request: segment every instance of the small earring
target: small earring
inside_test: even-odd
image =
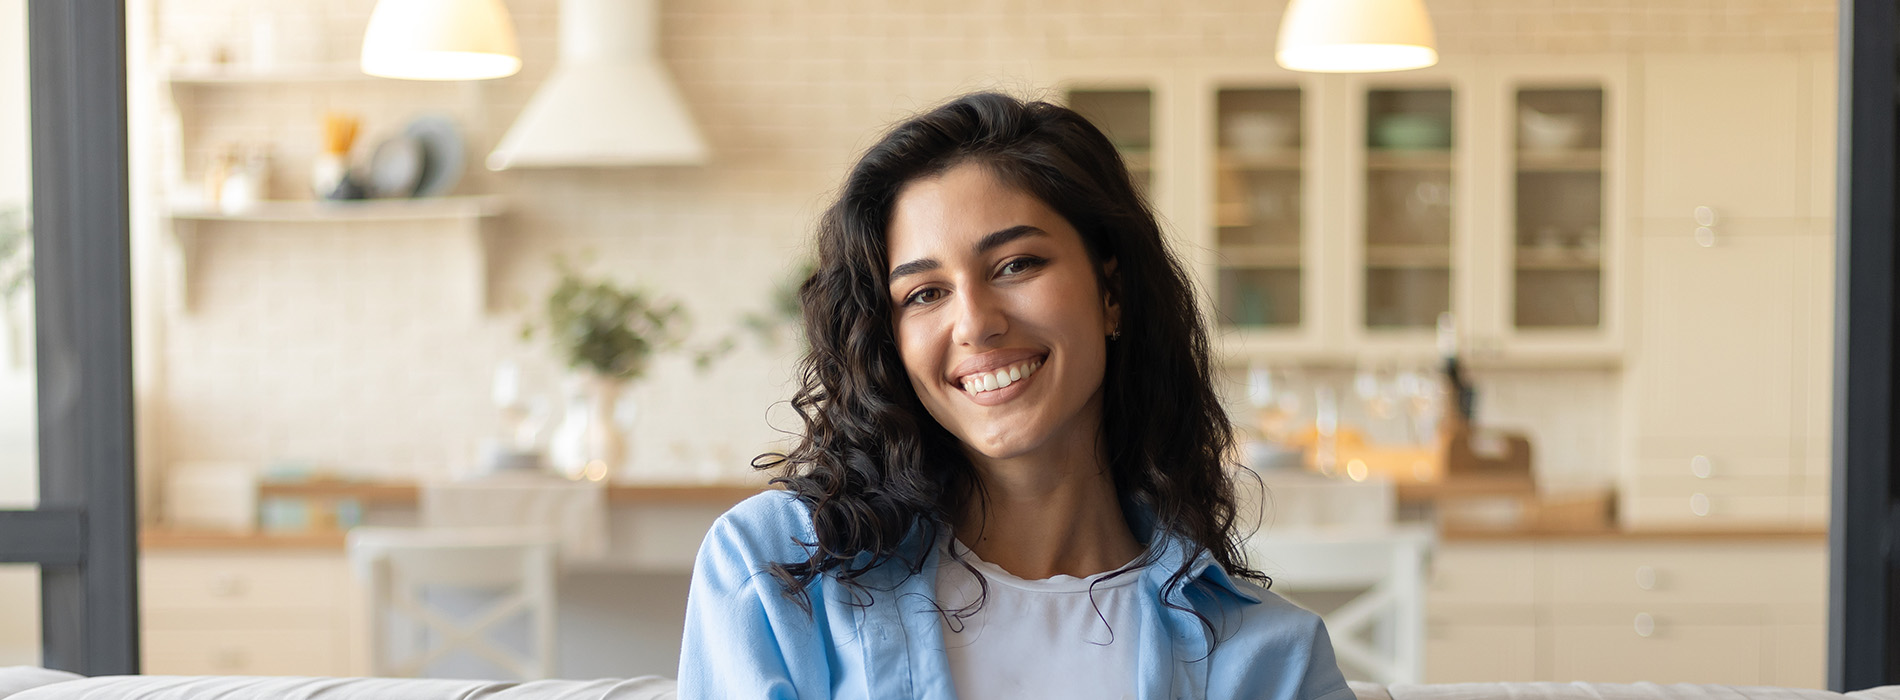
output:
[[[1120,330],[1116,329],[1109,334],[1109,338],[1111,341],[1118,340],[1122,335]]]

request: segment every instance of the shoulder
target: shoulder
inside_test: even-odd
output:
[[[795,561],[805,559],[815,540],[815,534],[809,509],[790,491],[773,489],[749,497],[720,516],[709,531],[701,551],[702,559],[708,555],[742,560],[750,563]]]
[[[1237,582],[1248,593],[1258,597],[1258,603],[1223,606],[1224,634],[1212,657],[1215,664],[1213,679],[1217,686],[1223,681],[1234,684],[1232,689],[1251,688],[1271,691],[1261,696],[1285,700],[1351,700],[1352,695],[1338,667],[1330,638],[1320,617],[1251,582]]]
[[[1237,646],[1289,650],[1311,646],[1317,639],[1324,639],[1323,623],[1318,615],[1295,605],[1279,595],[1250,581],[1237,581],[1236,586],[1257,598],[1259,603],[1238,605],[1239,619],[1230,631]]]

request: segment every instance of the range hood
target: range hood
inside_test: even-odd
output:
[[[677,89],[660,65],[658,46],[658,0],[563,0],[560,7],[559,61],[487,160],[488,169],[580,167],[609,167],[703,164],[708,151]]]

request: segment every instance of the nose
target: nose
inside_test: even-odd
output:
[[[964,292],[953,297],[957,316],[953,330],[953,341],[960,345],[982,347],[988,345],[994,339],[1004,334],[1008,329],[1007,317],[1000,300],[993,291],[982,285],[967,286]]]

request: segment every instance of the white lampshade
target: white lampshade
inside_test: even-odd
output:
[[[519,71],[521,64],[513,24],[501,0],[378,0],[364,35],[361,59],[362,72],[373,76],[417,80],[473,80],[506,77]]]
[[[1282,20],[1276,53],[1276,61],[1287,69],[1314,72],[1378,72],[1415,69],[1434,65],[1438,60],[1432,24],[1422,0],[1290,0]]]

